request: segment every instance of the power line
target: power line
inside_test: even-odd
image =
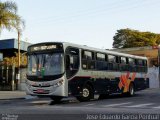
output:
[[[68,18],[77,17],[78,17],[90,14],[93,14],[99,11],[99,12],[110,9],[117,7],[119,4],[123,4],[126,0],[120,0],[122,1],[118,0],[120,1],[117,5],[116,3],[118,2],[114,2],[108,5],[106,9],[106,6],[102,7],[100,6],[96,8],[91,9],[87,9],[81,10],[71,15],[67,16],[62,16],[64,17],[59,16],[51,17],[47,19],[45,17],[43,18],[44,22],[48,22],[53,21],[51,22],[64,19]],[[36,23],[38,23],[37,20]]]
[[[45,25],[47,24],[61,22],[59,23],[63,22],[67,22],[64,20],[69,20],[81,17],[82,16],[93,16],[105,14],[108,12],[112,12],[112,14],[117,12],[118,13],[120,13],[120,11],[124,11],[125,9],[125,12],[129,12],[131,8],[132,9],[133,9],[137,8],[143,4],[147,4],[149,1],[149,5],[151,5],[150,2],[150,0],[141,1],[144,3],[140,3],[140,1],[139,0],[135,1],[136,0],[132,1],[126,2],[124,4],[124,1],[122,1],[117,4],[115,4],[115,2],[110,5],[109,7],[105,8],[103,8],[91,9],[87,11],[85,10],[75,14],[76,15],[62,16],[64,17],[59,16],[61,17],[57,17],[53,19],[52,18],[46,19],[44,18]],[[36,24],[41,23],[41,24],[44,22],[36,21]],[[128,6],[124,7],[124,5],[129,5],[127,4],[131,4],[131,6]],[[143,5],[142,7],[144,7]],[[118,9],[118,12],[117,11]]]
[[[102,6],[100,6],[88,9],[81,9],[77,11],[69,12],[69,14],[73,14],[82,13],[86,13],[86,11],[93,11],[103,9],[105,7],[106,9],[106,6],[112,6],[116,4],[117,2],[117,1],[109,4],[108,3]],[[55,19],[55,17],[59,17],[58,18],[60,17],[61,19],[61,16],[52,16],[48,17],[43,17],[40,19],[46,20],[47,19],[49,20],[52,19],[50,20]],[[68,11],[64,11],[64,13],[68,14]],[[120,2],[122,2],[120,1],[125,2],[125,0],[119,0]],[[72,10],[73,10],[73,8],[69,9]]]

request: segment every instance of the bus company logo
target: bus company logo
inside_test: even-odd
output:
[[[136,73],[133,73],[130,79],[130,75],[129,71],[126,75],[124,74],[120,76],[120,80],[119,85],[118,85],[121,90],[123,89],[123,92],[128,92],[129,90],[129,86],[132,80],[133,82],[135,79]]]

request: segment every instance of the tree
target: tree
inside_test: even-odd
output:
[[[117,30],[117,32],[113,38],[114,42],[113,40],[113,48],[126,48],[137,47],[148,46],[159,45],[160,41],[160,34],[157,34],[149,32],[141,32],[137,30],[133,30],[126,28],[128,29],[123,29]]]
[[[9,2],[11,1],[3,2],[0,1],[0,32],[1,32],[3,28],[4,30],[4,28],[8,30],[15,29],[17,31],[18,37],[18,65],[20,68],[20,50],[19,45],[20,47],[20,37],[22,33],[22,31],[25,25],[24,22],[18,14],[17,16],[17,10],[18,8],[15,2]],[[6,57],[6,61],[8,61],[11,59],[7,58]]]
[[[3,61],[2,65],[7,66],[14,66],[18,68],[19,67],[18,64],[18,57],[19,57],[17,52],[15,52],[15,56],[11,57],[5,57]],[[19,56],[21,56],[21,60],[20,64],[21,62],[20,66],[22,67],[26,67],[27,65],[27,58],[26,54],[23,53]]]
[[[19,22],[20,24],[21,18],[18,14],[17,16],[17,6],[15,2],[8,2],[10,1],[2,2],[0,0],[0,31],[5,28],[5,29],[10,30],[13,28],[15,28],[18,24]]]

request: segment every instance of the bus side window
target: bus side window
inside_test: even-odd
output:
[[[120,70],[123,71],[128,71],[128,58],[124,57],[120,57]]]
[[[108,55],[108,70],[112,70],[117,71],[118,69],[118,56],[110,55]]]
[[[134,72],[139,72],[138,59],[135,59],[135,65]]]
[[[85,50],[82,50],[82,68],[85,69],[91,69],[91,70],[95,69],[95,61],[94,58],[95,60],[94,52],[89,51]]]
[[[86,51],[82,50],[82,67],[83,69],[87,69],[88,68],[87,57],[89,60],[89,55],[91,54]]]
[[[148,70],[147,64],[147,60],[143,60],[144,72],[148,72],[148,71],[147,68]]]
[[[144,72],[143,67],[144,69],[143,64],[143,60],[139,59],[137,59],[137,72]]]
[[[107,70],[108,69],[107,66],[108,68],[107,63],[106,59],[107,61],[107,56],[105,54],[101,53],[97,53],[96,56],[96,69],[99,70]]]
[[[132,58],[128,58],[129,70],[130,72],[134,72],[135,70],[135,65],[134,67],[135,63],[135,60]]]

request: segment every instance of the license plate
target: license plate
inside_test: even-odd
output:
[[[37,89],[37,93],[44,93],[46,92],[42,89]]]

